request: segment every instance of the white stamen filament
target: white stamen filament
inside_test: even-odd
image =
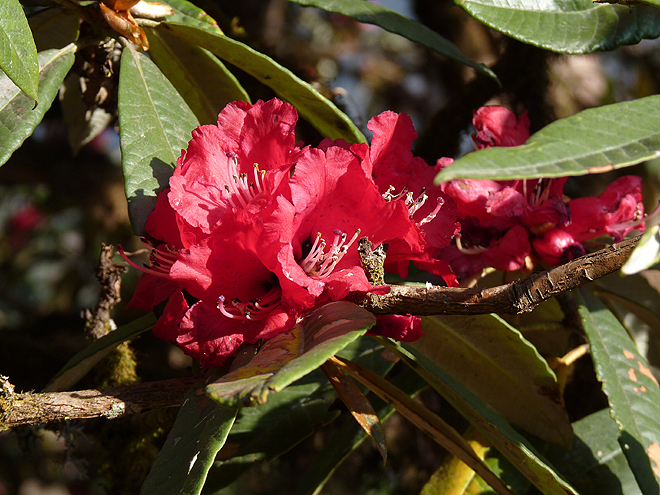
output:
[[[228,200],[232,207],[239,209],[244,208],[257,196],[264,192],[265,170],[260,170],[257,163],[253,164],[253,170],[254,182],[248,181],[248,173],[239,173],[237,155],[231,151],[227,153],[227,169],[228,175],[233,178],[224,187],[228,197]]]
[[[279,286],[272,289],[261,297],[253,299],[245,303],[235,298],[231,300],[231,307],[225,304],[226,298],[222,295],[218,298],[217,309],[225,316],[232,319],[237,319],[254,321],[258,321],[267,318],[274,309],[281,305],[281,289]]]
[[[318,278],[322,278],[326,277],[332,273],[334,269],[352,245],[359,237],[361,230],[357,229],[351,239],[347,242],[347,234],[339,230],[335,230],[333,242],[327,253],[325,252],[326,242],[321,236],[321,232],[317,233],[316,238],[308,255],[301,263],[303,270],[310,275]]]
[[[456,240],[456,245],[460,252],[464,253],[469,255],[480,254],[488,250],[487,247],[480,246],[476,246],[469,248],[463,246],[461,241],[461,237],[457,235],[455,238]]]

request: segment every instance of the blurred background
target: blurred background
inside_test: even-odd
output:
[[[447,0],[382,0],[381,4],[425,24],[456,44],[465,55],[494,69],[502,82],[502,88],[474,71],[382,29],[313,8],[304,8],[282,0],[245,0],[241,2],[195,1],[215,19],[226,33],[263,52],[308,81],[345,111],[367,136],[366,121],[385,110],[410,114],[419,135],[414,152],[432,165],[439,157],[457,157],[471,150],[471,112],[486,104],[503,104],[519,114],[528,109],[533,132],[555,120],[587,108],[659,93],[660,55],[657,39],[611,52],[580,56],[558,55],[509,39],[478,22]],[[102,244],[140,248],[128,221],[115,116],[109,104],[106,129],[81,149],[72,149],[64,108],[57,101],[34,133],[0,170],[0,375],[7,375],[18,391],[40,391],[67,360],[90,343],[85,327],[85,311],[95,308],[100,290],[96,274]],[[0,433],[0,495],[137,493],[177,411],[163,411],[111,421],[93,420],[41,428],[26,427]],[[366,441],[340,468],[322,493],[332,494],[405,494],[418,492],[444,456],[443,450],[396,414],[385,424],[390,454],[385,468],[376,450]],[[331,436],[335,425],[320,430],[297,449],[269,464],[257,465],[235,487],[222,493],[291,493],[296,476]],[[192,374],[191,362],[178,349],[146,332],[120,351],[134,360],[130,382],[158,380]],[[574,420],[604,406],[588,364],[574,375],[582,384],[584,406],[571,412]],[[572,197],[599,194],[616,173],[570,180],[565,192]],[[139,312],[125,310],[138,275],[132,268],[123,275],[121,301],[112,314],[118,326],[140,316]],[[645,175],[645,206],[651,211],[658,198],[658,163],[651,162],[624,172]],[[81,389],[126,383],[113,381],[113,363],[111,358],[76,386]],[[432,393],[423,393],[418,400],[461,425],[446,403]],[[254,101],[275,96],[244,74],[236,74]],[[324,137],[301,121],[298,139],[314,146]],[[110,102],[117,85],[108,87]]]

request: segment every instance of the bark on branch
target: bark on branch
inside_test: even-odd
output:
[[[530,311],[540,303],[561,293],[573,289],[611,273],[621,268],[642,236],[622,241],[607,248],[586,255],[559,266],[504,285],[485,289],[467,288],[392,286],[390,293],[382,296],[370,295],[357,303],[375,314],[413,314],[418,316],[437,315],[462,315],[495,313],[516,314]]]
[[[568,263],[505,285],[484,289],[466,289],[462,288],[391,286],[391,292],[383,296],[372,296],[357,302],[375,314],[413,314],[418,315],[453,314],[519,313],[533,310],[536,305],[565,291],[573,289],[618,270],[628,258],[640,237],[623,241],[605,249],[581,257]],[[196,384],[200,384],[204,377],[191,377],[99,390],[88,390],[37,394],[33,393],[14,393],[13,387],[6,378],[0,376],[0,431],[22,425],[34,425],[76,419],[103,417],[111,419],[126,415],[160,408],[180,406],[187,391]]]
[[[15,393],[12,385],[8,382],[6,377],[0,377],[2,384],[0,391],[0,431],[23,425],[35,425],[77,419],[85,419],[103,417],[110,419],[160,408],[177,407],[182,404],[184,396],[196,383],[200,383],[201,377],[197,376],[99,390],[93,389],[68,392],[34,393]]]

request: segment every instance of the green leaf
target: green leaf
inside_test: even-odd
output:
[[[329,423],[340,413],[337,409],[329,410],[330,404],[336,399],[336,395],[321,370],[315,370],[278,393],[270,396],[265,404],[253,407],[240,409],[236,422],[231,432],[224,450],[219,453],[215,464],[209,475],[205,491],[212,493],[227,486],[257,462],[269,461],[289,450],[314,432],[316,426]],[[362,338],[353,342],[343,349],[338,354],[347,359],[359,362],[373,370],[384,374],[391,368],[392,363],[383,359],[381,355],[382,347],[369,339]],[[355,421],[351,417],[351,424],[356,425]]]
[[[209,32],[206,27],[192,26],[181,23],[180,17],[169,18],[158,26],[157,30],[169,29],[171,33],[210,51],[222,59],[241,69],[272,89],[282,98],[295,106],[299,113],[325,136],[335,140],[341,138],[351,143],[367,141],[364,136],[348,117],[310,85],[270,58],[239,42],[225,36]]]
[[[471,67],[488,76],[497,79],[496,75],[486,66],[475,62],[461,53],[455,45],[426,26],[399,14],[378,4],[364,1],[358,2],[351,0],[288,0],[301,5],[317,7],[326,11],[337,13],[347,16],[359,22],[376,25],[388,31],[402,36],[412,41]]]
[[[642,494],[617,439],[620,432],[610,416],[608,409],[604,409],[580,420],[573,424],[575,434],[573,440],[572,446],[569,451],[553,446],[549,446],[546,452],[546,456],[577,490],[580,494],[615,495],[633,495]]]
[[[382,342],[429,383],[437,391],[461,414],[507,459],[545,495],[579,495],[552,467],[531,444],[528,440],[519,433],[505,420],[442,368],[412,347],[383,339],[377,339]]]
[[[135,235],[145,235],[144,223],[155,206],[158,193],[168,186],[170,177],[182,150],[186,148],[191,136],[191,132],[198,124],[196,117],[176,90],[150,59],[129,44],[123,50],[119,77],[118,104],[122,161],[130,217]]]
[[[557,52],[575,54],[589,53],[598,50],[612,50],[619,46],[638,43],[642,38],[655,38],[660,36],[660,13],[654,7],[644,6],[631,7],[606,3],[596,3],[591,0],[576,0],[560,2],[540,2],[536,0],[512,0],[504,2],[500,0],[456,0],[456,2],[472,16],[487,25],[518,40]]]
[[[217,453],[223,447],[236,416],[236,410],[222,408],[202,394],[198,394],[196,389],[192,389],[187,395],[164,445],[157,457],[140,493],[144,495],[180,494],[185,495],[199,494],[203,488],[207,474],[213,463]]]
[[[611,409],[611,415],[619,426],[620,433],[618,439],[643,494],[657,494],[659,489],[658,480],[660,473],[660,389],[647,364],[626,331],[610,311],[592,294],[581,289],[579,299],[580,305],[579,310],[585,332],[588,337],[596,373],[603,386],[603,390],[608,397]]]
[[[645,232],[629,258],[621,268],[621,272],[625,275],[631,275],[647,269],[660,262],[660,225],[654,225]]]
[[[64,79],[74,62],[75,45],[70,45],[60,50],[47,50],[38,54],[39,68],[39,84],[38,89],[39,103],[35,106],[34,99],[23,92],[4,74],[0,74],[0,144],[0,165],[4,164],[12,154],[32,133],[52,104]]]
[[[39,65],[36,46],[22,7],[18,0],[2,0],[0,4],[0,69],[22,90],[34,100],[38,101]]]
[[[29,25],[38,51],[42,51],[55,48],[59,49],[77,40],[80,26],[80,18],[68,10],[59,8],[50,8],[42,11],[28,18]]]
[[[109,354],[119,345],[123,342],[131,339],[151,329],[157,320],[152,312],[144,316],[120,327],[104,336],[96,340],[69,360],[64,366],[50,381],[43,391],[47,392],[62,391],[68,390],[84,376],[100,361]]]
[[[302,321],[291,330],[266,341],[255,357],[246,365],[233,371],[207,387],[207,394],[214,400],[226,407],[240,407],[265,403],[270,391],[279,392],[287,386],[320,366],[330,357],[366,332],[375,322],[375,317],[369,312],[351,303],[344,301],[337,301],[322,305],[309,312]]]
[[[239,100],[250,102],[250,98],[232,73],[212,54],[206,50],[181,39],[164,30],[146,29],[150,46],[150,57],[177,90],[189,106],[201,124],[216,124],[219,113],[228,102]]]
[[[219,28],[216,21],[203,10],[186,0],[162,0],[162,2],[172,7],[180,14],[182,19],[185,19],[185,23],[203,28],[213,33],[222,34],[222,32]]]
[[[469,153],[440,172],[435,179],[436,184],[459,178],[505,180],[518,178],[561,177],[603,172],[633,165],[660,156],[660,96],[651,96],[632,101],[608,105],[583,111],[573,116],[555,121],[530,137],[524,145],[515,147],[494,147]]]
[[[560,387],[553,372],[534,347],[513,327],[496,315],[475,315],[471,316],[434,316],[423,319],[424,336],[409,345],[437,364],[441,364],[444,370],[487,403],[491,408],[510,422],[545,440],[570,447],[572,431],[568,416],[562,404]]]

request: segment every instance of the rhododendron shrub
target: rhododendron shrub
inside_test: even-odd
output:
[[[130,304],[148,310],[168,300],[153,332],[167,340],[173,341],[205,367],[221,366],[240,344],[272,337],[291,328],[300,317],[320,303],[344,299],[352,293],[388,292],[371,284],[358,256],[358,240],[365,237],[375,246],[388,245],[388,267],[405,275],[409,261],[423,262],[425,267],[453,284],[455,279],[446,261],[430,257],[431,251],[448,245],[456,230],[454,203],[437,188],[423,185],[432,181],[435,171],[421,160],[413,158],[409,148],[415,135],[409,118],[389,112],[372,120],[374,139],[371,148],[365,144],[349,146],[344,142],[324,141],[319,148],[297,145],[294,133],[297,114],[293,106],[275,99],[250,105],[241,101],[230,104],[219,115],[218,124],[199,127],[178,161],[168,188],[161,192],[155,209],[146,222],[151,257]],[[421,334],[419,321],[404,317],[387,319],[386,335],[410,340]]]
[[[599,196],[571,200],[562,193],[567,178],[543,179],[525,179],[505,181],[462,179],[443,183],[440,189],[456,203],[460,228],[455,244],[437,252],[436,256],[447,260],[460,279],[479,274],[485,267],[511,271],[532,267],[538,259],[547,266],[562,264],[587,253],[584,242],[605,236],[614,241],[620,241],[633,230],[644,232],[644,208],[641,191],[641,178],[633,176],[625,176],[616,180]],[[524,144],[529,137],[529,120],[526,112],[518,117],[505,107],[487,106],[475,112],[473,122],[476,132],[472,136],[476,150],[496,146],[516,146]],[[451,160],[446,159],[437,165],[442,168],[451,165]]]

